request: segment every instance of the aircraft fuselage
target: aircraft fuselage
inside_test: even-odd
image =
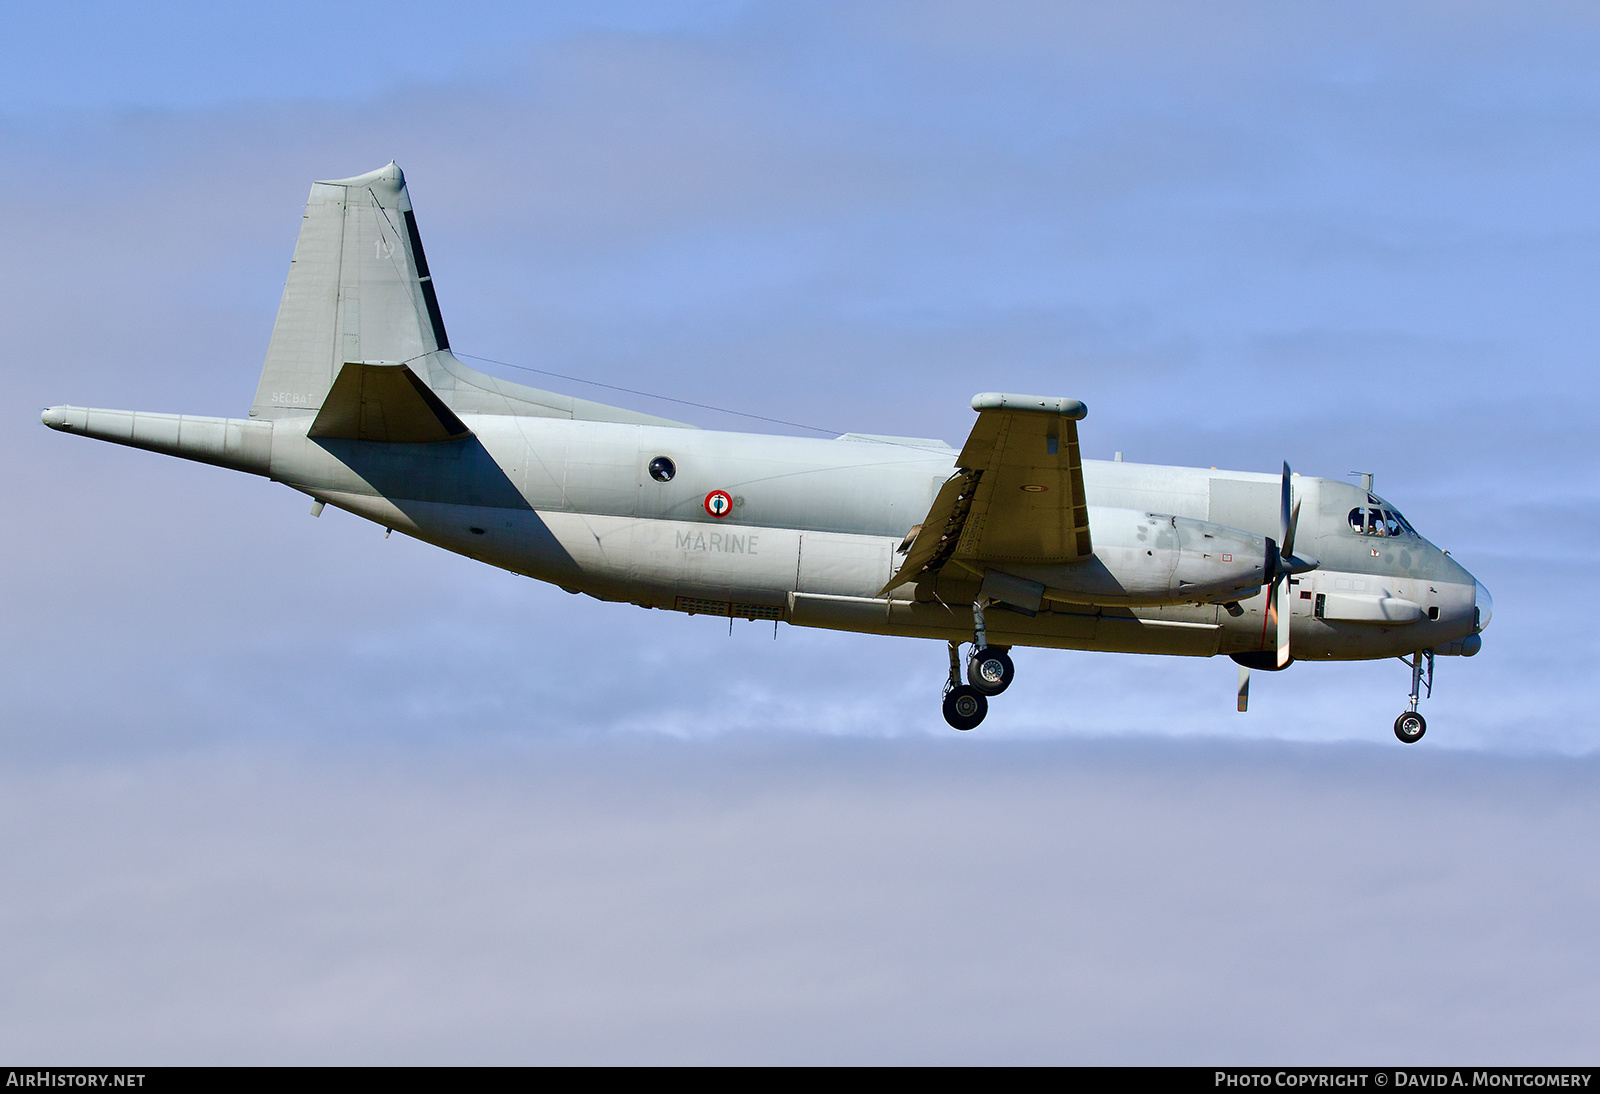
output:
[[[396,444],[308,438],[309,416],[247,421],[57,408],[58,427],[265,474],[339,508],[452,551],[574,591],[649,607],[883,634],[970,641],[978,579],[947,571],[935,580],[880,593],[899,562],[898,549],[955,469],[955,450],[926,441],[827,440],[529,416],[463,415],[474,436],[437,444]],[[1158,540],[1178,522],[1210,522],[1254,545],[1276,532],[1279,478],[1271,474],[1083,460],[1084,483],[1096,532],[1095,559],[1075,564],[1081,571],[1097,567],[1123,586],[1147,591],[1118,598],[1101,590],[1092,605],[1051,597],[1035,616],[999,609],[989,615],[990,641],[1012,645],[1207,656],[1271,649],[1266,596],[1258,587],[1220,603],[1162,588]],[[1439,548],[1409,531],[1374,537],[1351,525],[1349,513],[1382,502],[1349,482],[1296,476],[1300,552],[1317,557],[1321,568],[1293,579],[1291,635],[1297,660],[1348,660],[1398,656],[1422,649],[1455,652],[1481,628],[1480,591],[1472,576]],[[242,438],[208,458],[192,441],[205,431]],[[672,463],[670,480],[652,478],[649,465],[663,456]],[[728,499],[721,516],[707,500],[719,491]]]

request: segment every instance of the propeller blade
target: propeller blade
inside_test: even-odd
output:
[[[1281,552],[1283,556],[1292,556],[1294,552],[1294,544],[1301,504],[1297,499],[1293,505],[1282,542]]]
[[[1291,510],[1291,470],[1286,460],[1283,464],[1281,481],[1279,541],[1285,554],[1290,553],[1290,532],[1292,515]]]
[[[1270,630],[1276,637],[1277,629],[1277,604],[1276,593],[1281,577],[1276,576],[1264,586],[1266,622],[1263,632],[1263,641],[1265,641],[1266,633]]]
[[[1238,699],[1237,710],[1243,712],[1247,711],[1250,676],[1250,669],[1246,666],[1240,665],[1239,670]]]
[[[1281,669],[1286,666],[1290,659],[1291,601],[1292,589],[1286,573],[1275,582],[1273,611],[1276,616],[1277,644],[1276,666]]]
[[[1291,575],[1299,575],[1320,568],[1320,560],[1310,557],[1280,555],[1280,572]]]

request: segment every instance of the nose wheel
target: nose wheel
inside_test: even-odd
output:
[[[1401,742],[1409,744],[1419,741],[1426,732],[1426,722],[1423,716],[1414,710],[1401,713],[1394,723],[1394,731],[1396,736]]]
[[[1413,670],[1408,708],[1398,716],[1394,724],[1394,734],[1402,743],[1411,744],[1420,740],[1426,732],[1426,720],[1417,710],[1425,686],[1427,695],[1431,698],[1434,664],[1434,654],[1431,649],[1415,652],[1410,659],[1400,658]],[[1425,662],[1427,667],[1425,680],[1423,667]]]

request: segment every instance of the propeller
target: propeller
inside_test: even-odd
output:
[[[1292,499],[1291,469],[1286,461],[1283,465],[1280,504],[1280,540],[1267,539],[1268,602],[1267,609],[1268,621],[1276,629],[1276,667],[1282,669],[1290,660],[1291,585],[1289,580],[1292,576],[1316,569],[1320,564],[1316,558],[1296,557],[1293,549],[1300,508],[1300,501]]]

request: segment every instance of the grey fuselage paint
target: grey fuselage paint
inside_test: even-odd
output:
[[[474,438],[434,445],[318,444],[286,420],[274,426],[271,476],[353,513],[487,563],[599,597],[648,607],[785,619],[796,624],[944,639],[971,639],[971,598],[960,577],[902,587],[885,598],[877,595],[898,561],[895,552],[954,469],[955,450],[869,441],[827,440],[522,416],[464,416]],[[1373,538],[1350,528],[1347,511],[1368,504],[1366,492],[1341,481],[1296,476],[1293,489],[1301,504],[1297,550],[1321,560],[1320,569],[1294,579],[1291,623],[1297,659],[1376,659],[1442,646],[1476,632],[1474,578],[1454,560],[1419,535]],[[1236,614],[1215,603],[1083,604],[1052,599],[1036,617],[1000,610],[989,615],[992,640],[1016,645],[1202,655],[1271,648],[1264,593],[1240,597]],[[1276,536],[1278,476],[1086,459],[1082,465],[1100,553],[1110,520],[1173,516],[1222,523],[1257,536]],[[1316,594],[1391,598],[1420,605],[1424,618],[1391,626],[1317,618]],[[647,466],[659,455],[672,459],[678,471],[669,483],[652,479]],[[711,516],[705,499],[718,490],[734,501],[726,516]]]
[[[950,572],[880,595],[908,531],[922,520],[939,488],[955,471],[956,450],[921,441],[805,438],[699,430],[675,425],[515,414],[460,414],[473,436],[441,443],[405,444],[309,438],[310,414],[260,421],[56,407],[43,414],[50,427],[263,475],[384,526],[496,566],[603,599],[701,613],[787,620],[793,624],[947,640],[971,640],[977,582]],[[1290,604],[1296,659],[1358,660],[1456,648],[1480,629],[1476,580],[1452,558],[1417,534],[1371,537],[1350,526],[1350,510],[1387,503],[1344,481],[1295,476],[1292,487],[1301,507],[1296,551],[1318,558],[1321,568],[1294,579]],[[995,644],[1204,656],[1265,650],[1273,645],[1264,592],[1257,590],[1231,604],[1187,601],[1180,595],[1070,599],[1054,591],[1034,616],[998,608],[988,612],[988,633]],[[1252,540],[1275,535],[1280,478],[1269,474],[1088,460],[1082,466],[1097,554],[1086,562],[1133,589],[1145,530],[1209,520]],[[676,465],[670,482],[651,477],[648,464],[663,455]],[[732,503],[715,517],[706,500],[719,491]],[[1414,618],[1381,618],[1395,604]]]

